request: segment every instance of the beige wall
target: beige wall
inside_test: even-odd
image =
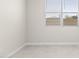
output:
[[[54,43],[59,43],[57,42],[61,43],[65,43],[63,42],[68,43],[78,43],[79,41],[79,27],[77,26],[46,26],[45,23],[46,20],[44,18],[44,0],[28,0],[28,26],[29,32],[28,30],[29,34],[29,41],[27,42],[32,43],[44,43],[42,42],[47,43],[51,43],[49,42]]]
[[[0,56],[3,57],[7,56],[8,55],[13,51],[17,49],[19,47],[24,43],[25,43],[27,39],[26,38],[26,33],[27,29],[26,31],[27,26],[26,26],[25,11],[25,0],[0,0]]]

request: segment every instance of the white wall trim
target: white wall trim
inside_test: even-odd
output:
[[[18,48],[9,54],[10,55],[5,56],[5,58],[9,58],[19,51],[25,46],[26,46],[26,43],[25,43]]]
[[[79,42],[75,43],[77,42],[57,42],[59,43],[55,42],[42,42],[38,43],[34,42],[29,42],[25,44],[28,45],[79,45]]]

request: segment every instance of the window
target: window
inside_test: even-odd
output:
[[[47,21],[46,22],[47,25],[60,25],[60,15],[59,17],[60,13],[47,13],[46,16]]]
[[[78,5],[78,0],[46,0],[46,7],[45,12],[46,18],[45,16],[46,20],[46,24],[49,25],[69,25],[67,26],[72,25],[78,25],[78,15],[79,17],[78,13],[79,9],[78,10],[79,5],[78,7],[79,3]]]
[[[63,16],[63,25],[78,25],[77,22],[78,18],[76,13],[64,13]]]

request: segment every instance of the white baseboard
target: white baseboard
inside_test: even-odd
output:
[[[34,42],[29,42],[25,44],[28,45],[79,45],[78,41],[77,43],[75,42],[71,42],[67,43],[69,42],[63,42],[65,43],[61,42],[56,43],[58,42],[42,42],[38,43]]]
[[[24,43],[24,44],[20,46],[20,47],[9,54],[10,55],[5,56],[5,58],[9,58],[19,51],[25,46],[26,46],[26,43]]]

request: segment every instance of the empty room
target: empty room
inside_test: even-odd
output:
[[[0,0],[0,58],[79,58],[79,0]]]

